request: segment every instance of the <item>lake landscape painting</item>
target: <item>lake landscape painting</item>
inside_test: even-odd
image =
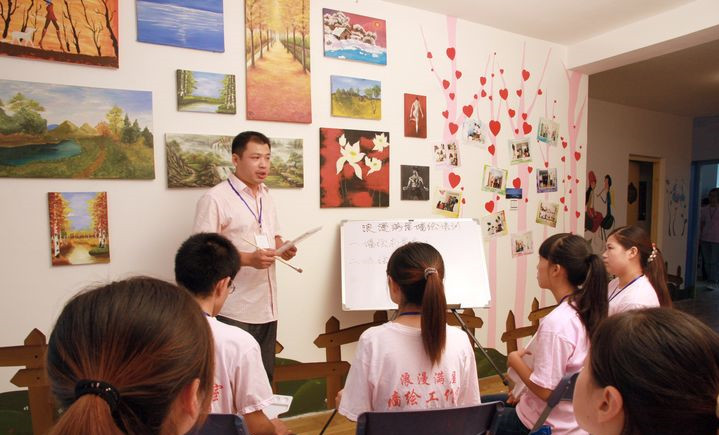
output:
[[[224,33],[223,0],[136,0],[137,24],[137,40],[142,42],[219,52],[224,52]]]
[[[110,252],[107,192],[49,192],[48,197],[48,202],[50,233],[50,251],[53,266],[101,263],[110,263]]]
[[[230,74],[223,74],[182,70],[177,70],[176,74],[177,96],[178,111],[232,114],[236,114],[236,93],[235,76]]]
[[[39,178],[118,179],[154,179],[154,159],[152,125],[152,93],[148,91],[138,91],[58,85],[20,81],[0,80],[0,177]]]

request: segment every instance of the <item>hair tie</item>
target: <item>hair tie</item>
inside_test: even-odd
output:
[[[424,271],[424,275],[425,281],[429,276],[429,275],[438,273],[436,268],[432,267],[427,267]]]
[[[119,393],[115,387],[108,383],[102,381],[84,380],[77,381],[75,388],[75,400],[79,399],[82,396],[88,394],[93,394],[99,396],[107,402],[112,412],[116,410],[119,403],[120,397]]]
[[[647,262],[650,263],[655,259],[658,251],[654,242],[651,243],[652,249],[652,250]]]

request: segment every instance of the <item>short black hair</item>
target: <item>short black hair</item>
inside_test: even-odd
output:
[[[178,284],[184,287],[196,296],[205,297],[211,294],[217,282],[227,277],[234,278],[240,268],[240,261],[239,254],[235,246],[225,237],[216,233],[198,233],[187,239],[179,248],[175,257],[175,277]]]
[[[267,144],[271,148],[270,140],[267,136],[262,133],[254,131],[245,131],[240,133],[233,139],[232,146],[232,153],[237,155],[242,158],[243,151],[247,148],[247,143],[252,142],[263,144]]]

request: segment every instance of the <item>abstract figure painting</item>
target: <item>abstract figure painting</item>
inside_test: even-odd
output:
[[[30,58],[117,68],[119,48],[118,19],[118,0],[82,0],[78,1],[40,0],[1,0],[0,5],[0,15],[3,25],[0,40],[0,54]]]
[[[389,132],[384,132],[326,128],[320,128],[320,204],[321,208],[340,207],[389,207]]]
[[[373,80],[332,75],[331,78],[331,112],[332,116],[379,120],[381,117],[381,82]]]
[[[138,41],[142,42],[218,52],[224,52],[224,31],[223,0],[136,0],[137,24],[137,35]]]
[[[248,120],[256,120],[305,123],[312,123],[310,73],[310,51],[309,0],[245,0],[246,103]]]
[[[236,114],[236,88],[234,75],[181,70],[177,70],[176,75],[178,111],[183,111]]]
[[[382,65],[386,65],[387,61],[386,32],[386,22],[383,20],[325,8],[323,14],[324,52],[325,57],[330,57],[364,62]]]
[[[427,115],[426,96],[420,95],[408,94],[404,93],[404,133],[405,137],[427,138]]]
[[[101,263],[109,263],[110,255],[107,192],[75,192],[69,193],[49,192],[48,196],[50,235],[50,249],[53,266]]]
[[[0,177],[57,178],[153,179],[154,175],[152,120],[152,92],[68,86],[16,81],[0,80]]]

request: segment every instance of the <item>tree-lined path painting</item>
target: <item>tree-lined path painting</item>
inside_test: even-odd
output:
[[[109,228],[108,223],[107,192],[74,192],[70,193],[50,192],[48,196],[50,235],[50,249],[53,266],[101,263],[108,263],[110,259]]]
[[[117,68],[119,65],[118,0],[0,0],[0,54],[30,58],[76,63]]]
[[[154,179],[154,161],[152,125],[152,93],[148,92],[58,85],[18,81],[0,80],[0,177],[57,178]]]
[[[310,123],[312,119],[311,111],[310,84],[309,0],[245,0],[246,35],[245,39],[246,55],[246,91],[247,119],[286,122]]]

